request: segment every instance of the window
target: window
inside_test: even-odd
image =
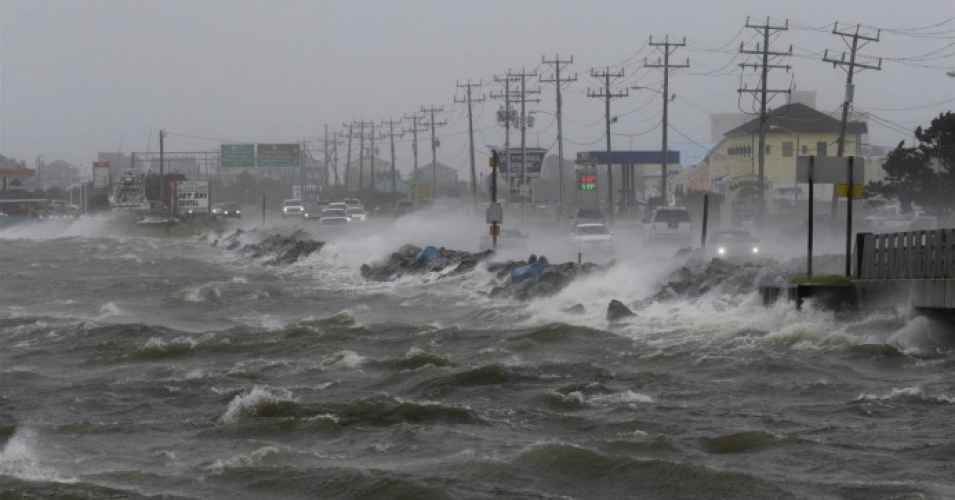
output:
[[[771,145],[767,144],[765,146],[765,154],[769,155],[770,153],[771,155]]]
[[[793,156],[794,151],[793,147],[793,143],[788,141],[782,143],[782,155],[785,157],[789,157]]]
[[[801,152],[800,154],[804,156],[808,155],[808,146],[806,145],[802,145],[801,148]]]
[[[827,149],[828,143],[824,141],[821,141],[816,143],[816,155],[819,156],[828,156],[827,151]]]

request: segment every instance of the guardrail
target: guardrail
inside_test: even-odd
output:
[[[859,280],[939,279],[955,279],[955,229],[928,230],[878,234],[868,233],[858,233],[856,239],[856,275]]]

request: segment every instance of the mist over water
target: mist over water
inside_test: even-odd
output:
[[[784,303],[765,308],[756,292],[725,286],[665,301],[648,301],[682,268],[697,269],[693,255],[643,247],[637,227],[617,224],[613,253],[599,256],[605,267],[578,278],[554,295],[523,301],[489,296],[501,281],[481,263],[471,271],[407,274],[387,282],[366,281],[358,270],[362,264],[382,262],[406,243],[476,252],[487,229],[482,217],[449,212],[369,222],[329,234],[301,221],[251,217],[240,221],[242,246],[300,229],[325,246],[292,264],[276,265],[224,247],[224,234],[185,237],[123,230],[105,218],[15,226],[0,231],[0,492],[5,496],[100,498],[165,496],[188,498],[947,498],[955,493],[950,466],[954,387],[948,374],[955,365],[951,327],[901,309],[850,316]],[[529,236],[524,247],[504,251],[491,260],[526,259],[532,252],[556,263],[578,258],[567,227],[531,218],[511,222]],[[637,315],[623,322],[607,323],[607,304],[614,298],[631,307]],[[765,262],[757,277],[794,266],[795,252]]]

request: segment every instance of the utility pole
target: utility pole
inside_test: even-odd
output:
[[[348,128],[347,137],[348,138],[347,145],[346,162],[344,175],[345,195],[347,197],[349,193],[350,169],[352,146],[353,131],[354,123],[352,123],[347,125]]]
[[[303,206],[306,205],[307,195],[305,157],[305,152],[307,145],[307,141],[304,140],[300,142],[299,158],[300,176],[300,198],[303,204]]]
[[[331,151],[329,145],[329,135],[328,126],[326,123],[324,127],[323,148],[323,161],[324,183],[324,191],[327,195],[330,184],[330,172],[329,167],[331,155]]]
[[[372,122],[369,123],[370,130],[370,134],[371,148],[370,146],[371,164],[370,166],[371,170],[370,175],[372,195],[377,201],[377,191],[375,181],[376,183],[375,164],[376,151],[375,144],[375,124]]]
[[[342,140],[346,138],[345,133],[340,131],[333,134],[332,155],[332,168],[334,173],[336,186],[342,186],[342,180],[338,169],[340,157],[338,151],[338,144],[345,144]]]
[[[398,137],[404,135],[400,132],[396,134],[394,131],[394,124],[400,124],[400,121],[392,120],[383,120],[380,126],[384,127],[387,123],[389,130],[388,134],[381,133],[383,139],[386,135],[390,140],[391,166],[391,177],[392,203],[397,205],[397,196],[396,183],[397,175],[395,154],[394,139],[397,135]]]
[[[564,168],[563,145],[562,122],[562,83],[577,81],[577,74],[561,79],[561,65],[573,63],[573,55],[567,60],[561,60],[559,54],[552,60],[548,61],[546,58],[542,57],[542,63],[552,65],[555,71],[555,77],[550,79],[540,79],[540,83],[555,83],[556,93],[556,106],[557,128],[559,183],[559,207],[558,219],[563,219],[565,209],[564,200]]]
[[[454,102],[467,103],[468,109],[468,120],[471,174],[471,192],[474,205],[477,206],[478,201],[477,196],[477,182],[475,162],[473,126],[473,114],[472,103],[477,102],[484,102],[483,96],[476,98],[472,98],[472,89],[482,86],[481,81],[471,84],[470,79],[464,84],[456,83],[457,88],[466,88],[466,99],[460,101],[456,96]]]
[[[364,146],[364,129],[367,123],[363,121],[358,122],[360,132],[359,143],[359,179],[357,197],[361,199],[363,191],[364,155],[365,151]]]
[[[427,128],[419,128],[420,121],[426,118],[424,114],[414,113],[410,116],[405,115],[405,119],[411,120],[411,129],[404,129],[403,132],[411,132],[413,135],[412,147],[413,151],[413,167],[412,190],[415,207],[418,205],[418,189],[417,189],[419,177],[418,160],[418,146],[417,133],[427,131]]]
[[[508,182],[508,202],[510,197],[510,188],[514,176],[511,168],[510,161],[511,157],[510,152],[510,128],[512,120],[510,106],[510,100],[512,93],[510,89],[510,83],[516,80],[508,70],[505,76],[501,78],[494,76],[495,82],[504,83],[505,90],[503,94],[497,94],[491,93],[491,98],[499,99],[502,98],[506,101],[503,113],[503,117],[499,116],[498,121],[503,121],[505,129],[504,171]],[[499,168],[491,170],[495,176]]]
[[[663,90],[662,147],[661,180],[661,190],[664,201],[664,206],[667,206],[669,198],[668,191],[668,116],[669,90],[669,75],[671,69],[688,68],[690,63],[688,57],[685,64],[671,64],[669,60],[670,56],[678,47],[686,47],[685,38],[681,43],[669,42],[668,34],[663,42],[653,42],[652,36],[648,45],[662,47],[663,57],[662,65],[659,59],[656,64],[648,64],[645,59],[645,67],[662,68],[664,77]]]
[[[761,70],[760,87],[751,90],[744,87],[737,92],[742,93],[760,94],[760,120],[758,148],[758,203],[756,219],[757,231],[761,233],[763,228],[765,216],[765,135],[768,123],[767,104],[767,94],[791,93],[791,89],[779,90],[768,90],[768,73],[770,69],[784,69],[788,71],[791,67],[787,65],[770,64],[770,57],[787,56],[792,56],[792,46],[788,52],[777,52],[769,50],[770,37],[775,32],[788,30],[788,19],[784,26],[770,25],[768,17],[765,25],[752,25],[747,17],[746,27],[755,30],[763,35],[762,47],[757,43],[755,50],[745,49],[741,41],[740,54],[759,55],[762,63],[740,63],[740,67],[744,69],[750,67]]]
[[[164,139],[165,133],[161,129],[159,132],[159,137],[160,153],[159,160],[160,164],[159,173],[159,179],[160,187],[159,185],[160,200],[162,203],[166,203],[165,196],[165,183],[164,164],[165,166],[164,157]]]
[[[612,74],[608,67],[604,72],[591,71],[591,76],[595,78],[604,80],[604,89],[598,92],[588,89],[588,97],[597,98],[601,98],[605,100],[605,122],[606,126],[605,135],[606,135],[608,191],[609,213],[609,220],[612,226],[614,220],[613,179],[611,166],[612,162],[611,135],[610,126],[611,122],[610,109],[610,99],[617,97],[626,97],[629,95],[626,89],[622,92],[615,93],[611,91],[611,79],[622,78],[624,74],[623,70]]]
[[[526,197],[524,194],[524,190],[527,185],[526,172],[526,132],[528,121],[526,111],[526,102],[540,103],[540,99],[527,99],[527,94],[540,94],[540,89],[526,90],[526,83],[527,77],[533,77],[537,76],[536,70],[530,73],[526,73],[523,69],[520,73],[514,73],[510,75],[519,78],[521,85],[520,91],[517,92],[521,100],[521,107],[519,121],[521,132],[521,173],[520,177],[521,195],[521,208],[522,220],[524,216]]]
[[[424,124],[426,127],[430,127],[431,133],[432,165],[432,202],[437,199],[437,187],[436,164],[436,152],[437,142],[435,134],[435,128],[439,125],[446,125],[448,122],[435,122],[435,113],[443,112],[443,107],[438,107],[432,106],[427,108],[423,107],[421,108],[421,112],[430,114],[430,122]]]
[[[856,71],[863,69],[881,70],[881,57],[877,65],[864,64],[856,61],[857,51],[869,43],[879,41],[880,30],[876,32],[876,37],[865,36],[859,34],[860,27],[857,23],[854,33],[842,32],[838,30],[837,22],[832,33],[840,36],[850,49],[849,61],[845,60],[846,53],[843,52],[840,59],[829,58],[827,49],[824,54],[823,61],[832,63],[834,67],[842,66],[847,75],[844,100],[842,108],[842,117],[837,149],[837,156],[842,157],[845,152],[845,140],[849,111],[853,101],[854,91],[853,76]],[[831,209],[832,219],[835,220],[837,206],[836,185],[833,186]],[[846,37],[851,37],[851,43],[847,42]],[[860,40],[864,41],[862,46],[858,45]],[[851,204],[851,193],[848,199]]]

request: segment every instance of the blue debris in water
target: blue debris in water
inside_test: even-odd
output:
[[[417,256],[414,259],[411,267],[420,267],[429,263],[433,261],[439,257],[439,251],[436,247],[432,246],[427,246],[419,252]]]

